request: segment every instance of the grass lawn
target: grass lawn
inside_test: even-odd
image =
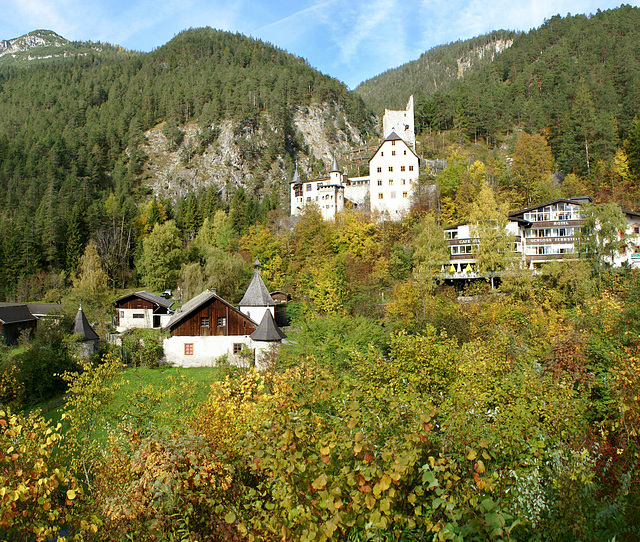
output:
[[[190,413],[206,400],[213,382],[224,379],[225,371],[212,367],[186,368],[162,367],[157,369],[135,368],[126,368],[116,381],[119,386],[110,405],[105,405],[106,425],[97,427],[94,434],[97,440],[105,441],[110,429],[114,429],[121,424],[129,428],[149,429],[163,427],[170,427],[177,423],[183,423]],[[61,406],[43,414],[45,418],[54,424],[60,421],[65,406]]]

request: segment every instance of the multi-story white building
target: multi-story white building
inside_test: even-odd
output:
[[[411,192],[419,177],[419,159],[412,147],[393,131],[381,144],[369,162],[370,178],[370,193],[371,211],[379,213],[384,219],[400,220],[409,208]]]
[[[592,200],[588,197],[559,199],[510,213],[505,231],[513,235],[514,242],[512,258],[533,270],[548,261],[577,259],[579,257],[577,245],[584,220],[582,213],[582,205],[590,204]],[[477,255],[478,239],[471,237],[470,223],[465,222],[445,228],[445,234],[450,252],[449,260],[442,271],[446,278],[454,279],[477,278]],[[611,263],[615,266],[627,264],[633,267],[640,267],[640,213],[624,210],[628,225],[626,232],[629,242],[627,248],[622,250]]]
[[[325,220],[335,217],[335,214],[343,210],[345,198],[344,194],[345,186],[342,179],[346,180],[346,175],[343,176],[339,169],[336,157],[334,156],[331,170],[328,176],[314,179],[303,182],[300,177],[296,166],[293,178],[290,184],[291,215],[296,216],[300,215],[307,204],[313,204],[318,206]]]

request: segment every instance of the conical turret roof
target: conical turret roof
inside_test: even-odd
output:
[[[292,181],[293,184],[296,185],[301,184],[302,182],[298,171],[297,164],[296,165]]]
[[[340,172],[336,156],[334,153],[333,158],[332,168],[330,172]]]
[[[74,333],[81,335],[83,341],[96,340],[100,337],[94,332],[85,316],[81,306],[80,307],[75,318],[74,329]]]
[[[257,259],[254,264],[254,276],[245,294],[240,302],[239,306],[262,307],[275,306],[275,303],[271,297],[264,283],[261,278],[261,271],[260,273],[261,264]]]
[[[253,340],[260,341],[280,341],[286,337],[285,333],[278,327],[270,311],[266,310],[264,315],[257,329],[250,335]]]

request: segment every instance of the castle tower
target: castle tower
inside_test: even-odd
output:
[[[415,151],[415,126],[414,113],[413,94],[409,98],[405,111],[395,111],[385,109],[385,113],[383,119],[383,136],[385,140],[393,133],[397,134],[409,146]]]

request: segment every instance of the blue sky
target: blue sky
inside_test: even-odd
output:
[[[419,57],[421,53],[435,46],[484,34],[496,29],[527,30],[537,27],[555,14],[593,13],[619,6],[620,2],[584,0],[402,0],[43,0],[1,0],[0,39],[11,39],[40,28],[52,30],[71,40],[102,41],[141,51],[149,51],[164,44],[183,29],[206,26],[233,31],[264,40],[308,60],[315,68],[344,82],[351,88],[366,79]],[[638,6],[640,0],[626,2]]]

